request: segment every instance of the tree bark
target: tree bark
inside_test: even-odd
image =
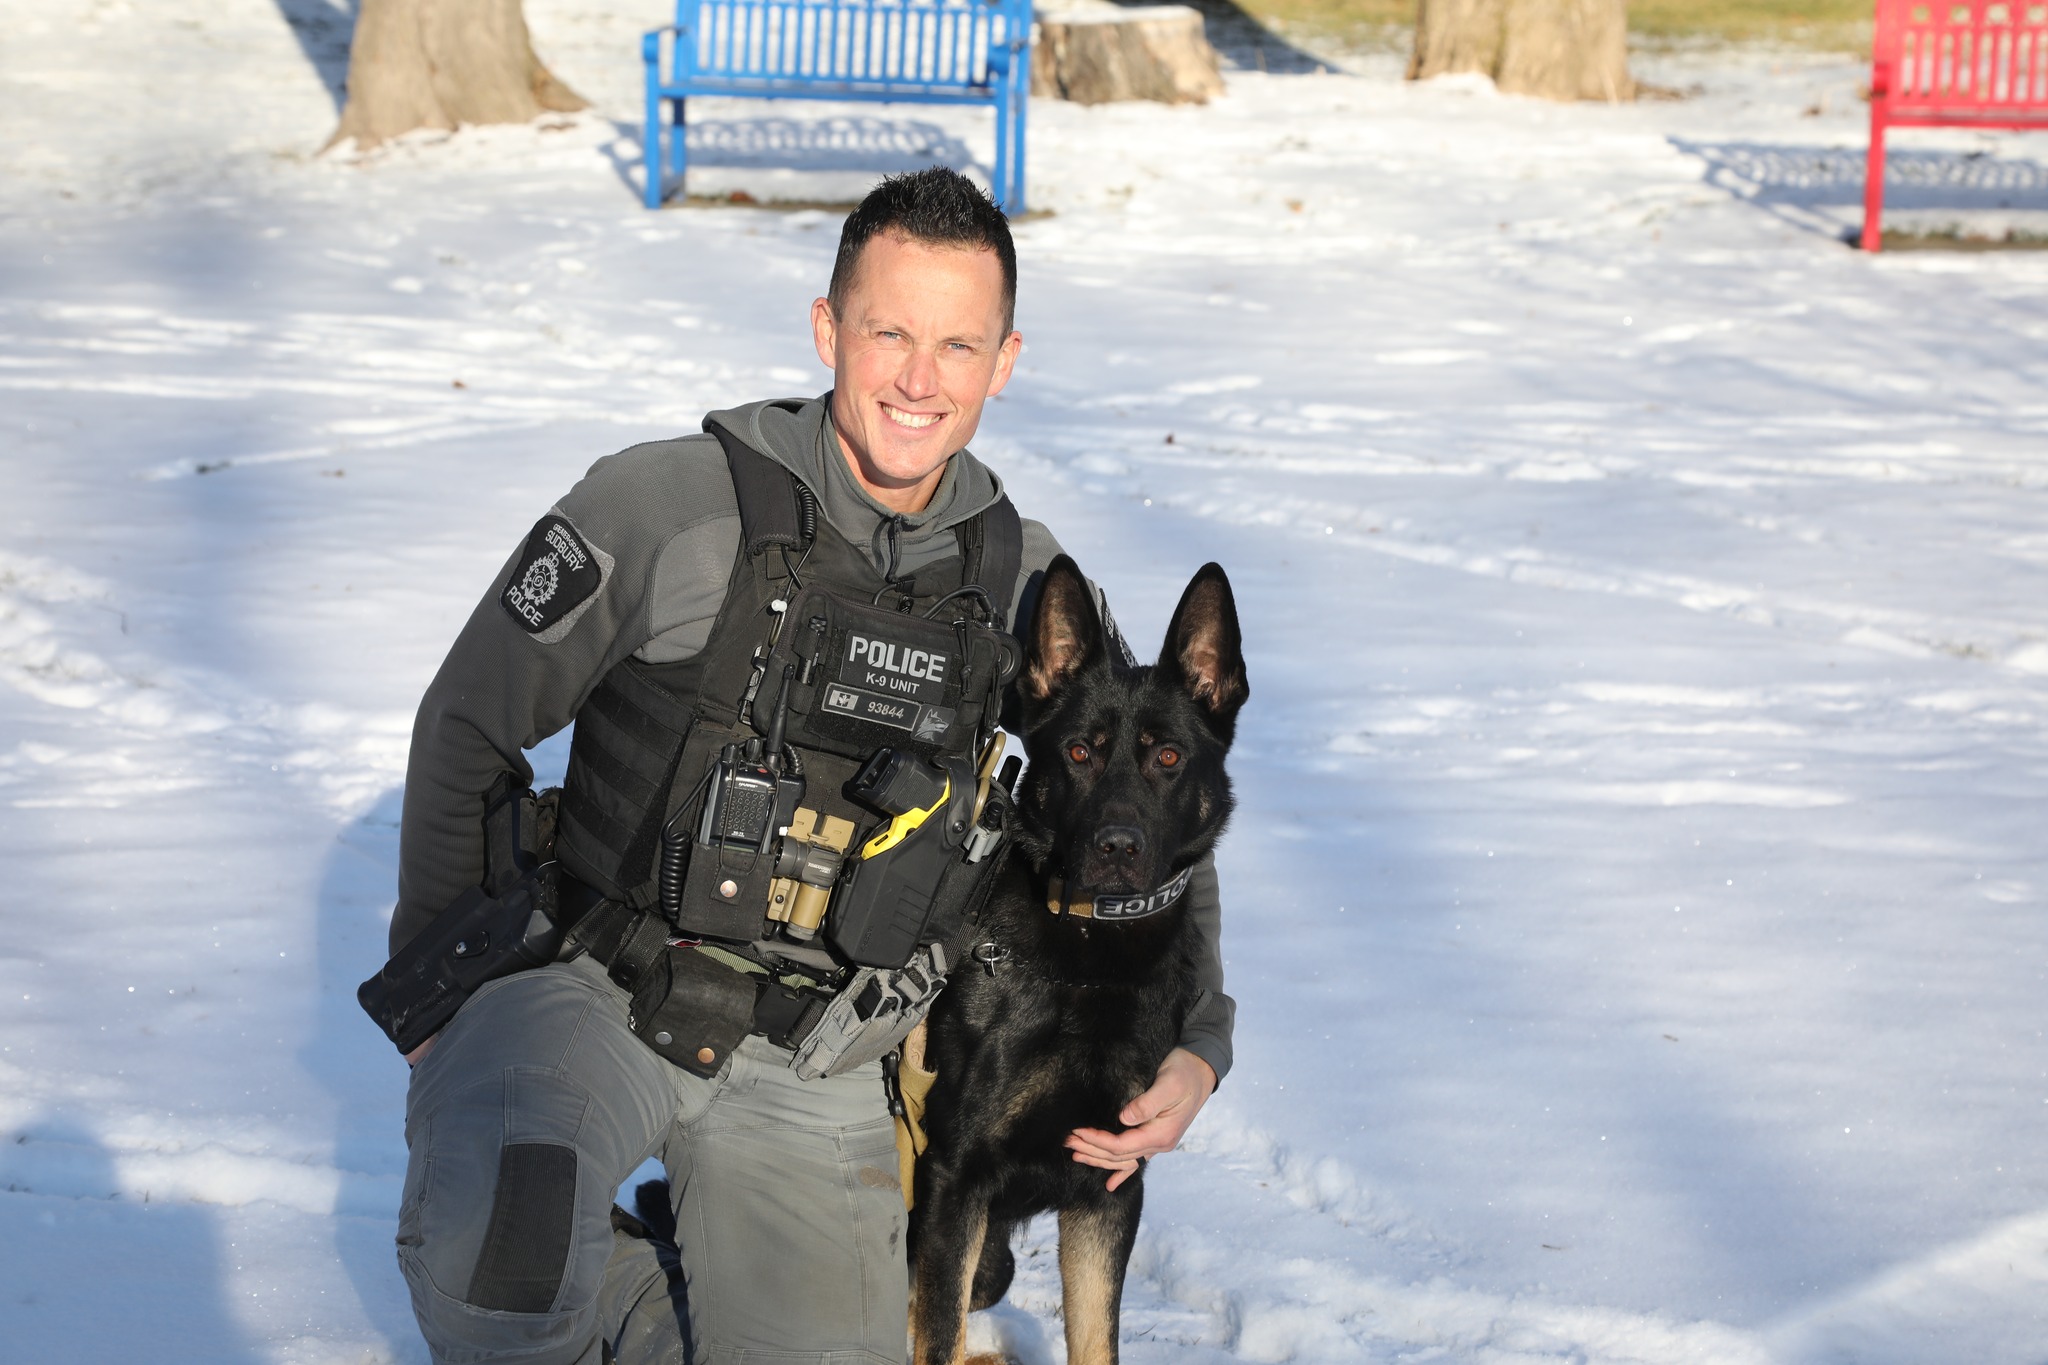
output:
[[[1505,0],[1419,0],[1414,46],[1407,74],[1410,80],[1477,71],[1492,78],[1499,65]]]
[[[351,138],[359,149],[368,149],[401,134],[421,128],[451,130],[463,124],[526,122],[546,111],[570,111],[586,107],[586,102],[551,74],[534,54],[520,0],[362,0],[351,48],[346,101],[330,146]]]
[[[1180,4],[1042,12],[1038,18],[1039,42],[1032,59],[1032,93],[1088,104],[1140,99],[1170,103],[1202,103],[1224,91],[1217,54],[1206,38],[1204,19],[1198,11]]]
[[[1408,71],[1410,80],[1473,70],[1488,75],[1503,92],[1560,100],[1634,100],[1637,89],[1627,70],[1625,0],[1420,0],[1414,47]]]

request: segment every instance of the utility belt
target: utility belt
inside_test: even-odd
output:
[[[785,963],[770,967],[725,947],[678,938],[658,915],[601,898],[601,893],[565,878],[564,907],[586,904],[571,935],[632,998],[628,1022],[636,1036],[671,1063],[700,1075],[714,1076],[743,1038],[752,1034],[792,1053],[791,1065],[804,1080],[842,1074],[892,1051],[929,1011],[951,963],[944,944],[922,946],[907,965],[893,969],[859,968],[820,973]]]
[[[772,902],[779,894],[795,915],[801,891],[817,892],[804,912],[813,933],[829,901],[846,941],[890,955],[884,964],[815,969],[779,957],[772,968],[739,949],[686,936],[672,924],[673,903],[645,910],[608,898],[551,860],[555,792],[516,791],[504,776],[486,799],[486,881],[460,895],[357,992],[361,1005],[405,1054],[445,1027],[469,996],[493,979],[588,952],[631,997],[629,1027],[652,1049],[679,1068],[714,1076],[742,1039],[752,1033],[792,1052],[791,1066],[806,1080],[841,1074],[890,1053],[927,1014],[988,897],[1012,823],[1010,792],[1018,762],[1012,758],[998,782],[989,776],[1002,747],[998,737],[984,754],[978,784],[970,767],[916,773],[884,749],[863,765],[853,787],[881,809],[903,808],[821,887],[799,879],[794,890],[777,877],[765,893]],[[715,825],[719,784],[734,766],[729,755],[707,774],[703,828]],[[797,851],[772,860],[806,859],[808,825],[793,819],[773,836]]]

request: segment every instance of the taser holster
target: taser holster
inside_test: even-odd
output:
[[[357,991],[358,1002],[404,1055],[408,1054],[441,1030],[475,991],[494,979],[554,961],[563,941],[554,864],[549,858],[554,832],[555,791],[537,794],[516,786],[510,774],[501,774],[487,796],[484,822],[486,871],[484,883],[461,893]]]

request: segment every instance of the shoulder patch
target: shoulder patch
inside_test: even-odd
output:
[[[540,520],[531,532],[500,596],[501,604],[525,631],[536,636],[560,638],[552,629],[593,596],[602,583],[603,572],[598,556],[565,518],[551,513]]]

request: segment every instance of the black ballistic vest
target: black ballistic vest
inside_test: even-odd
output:
[[[977,735],[994,725],[999,701],[989,683],[995,664],[984,646],[965,647],[944,676],[912,642],[888,640],[890,619],[977,617],[1000,629],[1022,565],[1021,522],[1006,496],[955,530],[961,551],[892,582],[816,512],[816,503],[790,472],[715,428],[731,468],[743,529],[724,601],[704,649],[686,661],[653,665],[628,657],[606,675],[577,714],[555,848],[562,869],[610,898],[644,910],[661,904],[658,870],[666,825],[690,826],[706,775],[725,747],[765,734],[790,664],[789,734],[806,786],[804,806],[854,822],[860,842],[888,820],[846,797],[843,789],[867,756],[886,744],[929,755],[971,754]],[[719,859],[719,867],[692,866],[690,884],[737,882],[743,892],[728,898],[691,897],[674,926],[682,935],[745,943],[768,937],[777,926],[765,916],[769,860],[698,846],[688,856]],[[772,655],[768,647],[779,615],[784,618]]]

